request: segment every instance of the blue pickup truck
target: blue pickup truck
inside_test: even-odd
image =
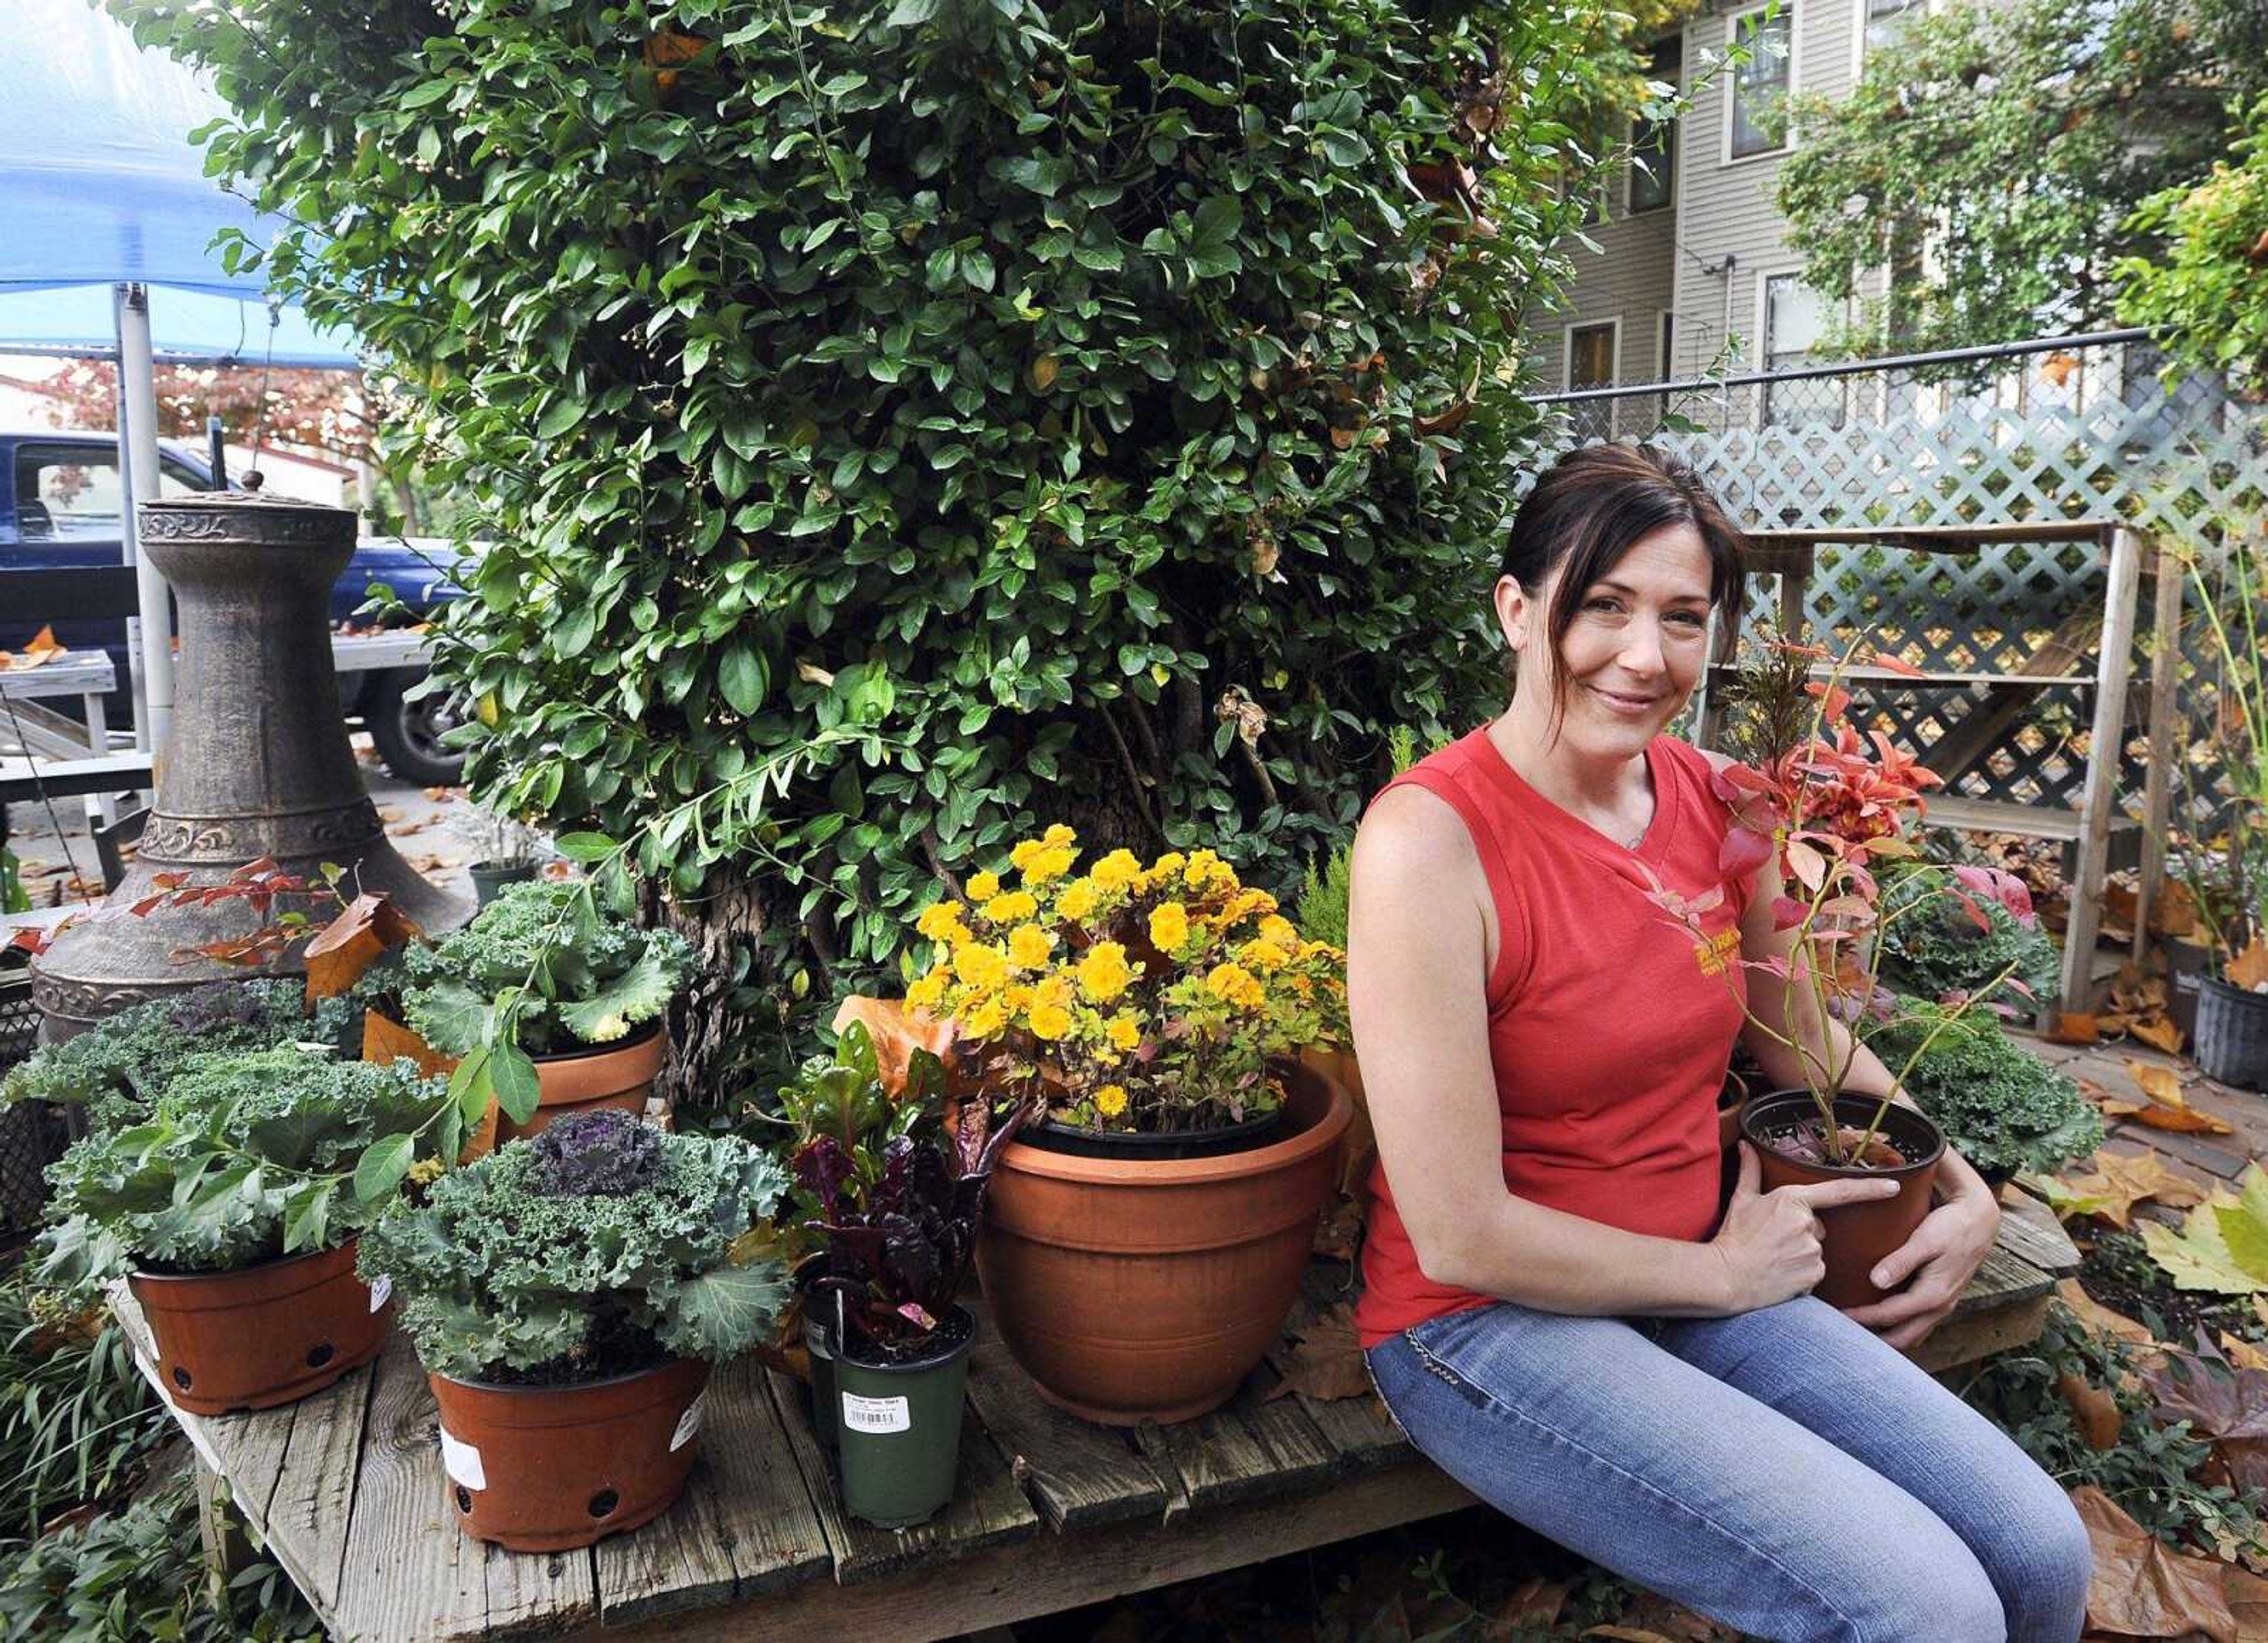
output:
[[[114,437],[77,432],[0,432],[0,571],[68,569],[122,564],[121,497]],[[463,754],[439,745],[439,737],[457,721],[450,703],[438,696],[409,700],[406,693],[424,675],[422,667],[398,667],[340,673],[341,698],[346,714],[363,720],[388,770],[403,780],[428,785],[457,782],[462,774]],[[382,581],[412,610],[426,611],[461,593],[445,572],[413,549],[392,542],[365,541],[332,591],[333,622],[347,622],[367,599],[371,584]],[[54,623],[55,638],[71,650],[108,650],[122,682],[128,677],[124,623]],[[160,446],[161,494],[169,497],[214,489],[212,471],[202,456],[178,445]],[[5,608],[0,600],[0,649],[22,650],[46,623],[41,612]],[[114,699],[113,725],[131,724],[131,705],[123,690]]]

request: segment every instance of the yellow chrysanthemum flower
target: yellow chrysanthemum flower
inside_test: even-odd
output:
[[[991,901],[999,895],[1001,887],[998,876],[990,872],[981,872],[968,880],[966,888],[968,897],[974,903],[981,903]]]
[[[980,911],[986,919],[997,925],[1010,925],[1033,918],[1037,914],[1037,901],[1029,892],[1020,890],[996,895],[984,903]]]
[[[1010,933],[1007,947],[1010,961],[1020,969],[1035,969],[1045,967],[1050,961],[1052,945],[1046,932],[1035,925],[1024,924],[1015,927]]]
[[[1082,921],[1092,916],[1100,900],[1100,892],[1091,878],[1082,877],[1073,880],[1064,888],[1057,902],[1057,911],[1061,917]]]
[[[1019,864],[1026,884],[1035,886],[1049,883],[1069,873],[1077,858],[1077,851],[1068,847],[1047,847],[1034,852],[1026,862]]]
[[[1237,880],[1234,871],[1211,849],[1201,849],[1189,856],[1182,870],[1183,880],[1191,888],[1202,888],[1210,883],[1218,883],[1226,889],[1235,887]]]
[[[1073,977],[1069,972],[1057,971],[1042,979],[1033,991],[1033,1008],[1045,1007],[1069,1010],[1076,1000]]]
[[[935,903],[924,910],[916,921],[917,931],[924,938],[933,941],[949,941],[955,932],[961,928],[961,922],[965,910],[960,902],[947,901]]]
[[[1096,943],[1079,961],[1077,972],[1079,989],[1093,1002],[1108,1003],[1123,992],[1134,980],[1134,972],[1128,962],[1123,946],[1112,940]]]
[[[952,977],[950,967],[940,965],[932,969],[908,987],[907,1002],[917,1010],[929,1011],[935,1009],[941,1001]]]
[[[1051,847],[1061,847],[1075,844],[1077,837],[1075,831],[1067,825],[1059,823],[1050,825],[1042,835],[1042,842]]]
[[[1032,839],[1020,842],[1011,849],[1010,862],[1020,872],[1026,870],[1032,859],[1048,848],[1042,840]]]
[[[1108,1039],[1112,1047],[1122,1051],[1130,1051],[1138,1048],[1141,1042],[1141,1032],[1138,1023],[1133,1017],[1123,1014],[1112,1018],[1107,1028]]]
[[[1228,917],[1232,922],[1256,914],[1276,914],[1278,905],[1275,897],[1268,892],[1259,889],[1244,889],[1238,892],[1228,903]]]
[[[1291,954],[1266,939],[1254,939],[1244,944],[1236,952],[1237,961],[1250,969],[1264,975],[1278,970],[1291,959]]]
[[[953,961],[953,969],[955,976],[962,984],[983,991],[997,990],[1009,980],[1009,964],[1006,954],[998,946],[971,942],[956,948]]]
[[[1186,864],[1186,858],[1182,852],[1170,851],[1156,858],[1150,870],[1152,877],[1161,880],[1180,873]]]
[[[1214,967],[1205,976],[1205,987],[1216,997],[1243,1008],[1254,1009],[1264,1004],[1264,991],[1259,981],[1241,965],[1233,962],[1225,962]]]
[[[1106,1118],[1114,1118],[1123,1115],[1128,1105],[1127,1093],[1123,1087],[1116,1084],[1101,1086],[1094,1093],[1093,1100],[1098,1114]]]
[[[1005,1004],[997,998],[982,1002],[961,1020],[961,1026],[971,1036],[977,1039],[988,1038],[1000,1032],[1007,1025],[1008,1011]]]
[[[1034,1035],[1044,1041],[1054,1042],[1066,1036],[1071,1029],[1072,1019],[1069,1010],[1056,1005],[1035,1003],[1028,1018],[1028,1025]]]
[[[1094,865],[1090,873],[1096,885],[1104,891],[1112,891],[1129,888],[1140,878],[1142,872],[1140,861],[1129,850],[1120,849],[1112,851]]]
[[[1189,939],[1189,920],[1186,909],[1179,902],[1169,902],[1161,904],[1151,912],[1148,927],[1151,942],[1163,953],[1172,954]]]
[[[1278,913],[1272,912],[1262,919],[1258,928],[1258,938],[1283,949],[1288,954],[1298,954],[1301,950],[1301,943],[1296,929],[1290,921]]]

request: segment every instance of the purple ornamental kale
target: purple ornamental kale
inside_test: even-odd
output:
[[[269,1025],[265,1007],[250,986],[233,982],[218,982],[195,988],[182,994],[171,1006],[172,1025],[185,1035],[195,1037],[234,1028],[263,1029]]]
[[[529,1143],[535,1151],[534,1182],[537,1191],[548,1197],[624,1196],[642,1189],[656,1177],[663,1162],[661,1134],[635,1116],[615,1109],[566,1116],[548,1126]]]

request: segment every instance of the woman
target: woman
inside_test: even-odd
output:
[[[1723,1213],[1714,1101],[1743,1021],[1739,963],[1788,954],[1793,936],[1772,929],[1778,864],[1728,888],[1700,947],[1646,899],[1652,874],[1690,897],[1713,887],[1730,814],[1712,792],[1710,756],[1663,733],[1703,675],[1712,607],[1727,611],[1739,578],[1740,534],[1690,469],[1644,446],[1580,450],[1543,475],[1515,518],[1493,602],[1518,670],[1508,710],[1390,784],[1365,817],[1355,850],[1349,954],[1352,1020],[1380,1149],[1358,1323],[1378,1388],[1418,1448],[1506,1514],[1643,1585],[1759,1638],[1904,1643],[2069,1643],[2080,1634],[2089,1568],[2088,1536],[2066,1497],[2005,1435],[1900,1355],[1945,1315],[1995,1240],[1998,1205],[1972,1168],[1948,1151],[1933,1212],[1873,1276],[1896,1295],[1844,1315],[1807,1293],[1822,1273],[1817,1212],[1895,1191],[1889,1182],[1852,1180],[1759,1193],[1757,1159],[1743,1143],[1737,1185]],[[1846,1042],[1837,1022],[1800,1025],[1785,984],[1748,969],[1748,1001],[1774,1030]],[[1792,1049],[1756,1030],[1746,1043],[1778,1083],[1803,1082]],[[1889,1071],[1861,1050],[1846,1087],[1887,1093]]]

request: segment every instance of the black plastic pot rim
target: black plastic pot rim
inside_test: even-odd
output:
[[[633,1032],[622,1039],[598,1044],[583,1044],[575,1049],[531,1055],[529,1059],[539,1065],[594,1057],[623,1050],[642,1045],[663,1031],[664,1018],[658,1017],[640,1029]]]
[[[974,1348],[978,1331],[977,1319],[964,1307],[956,1305],[948,1315],[967,1318],[969,1326],[966,1334],[954,1345],[918,1359],[883,1360],[871,1360],[858,1355],[847,1346],[836,1345],[833,1352],[833,1360],[867,1373],[885,1374],[916,1374],[946,1367]]]
[[[2201,977],[2201,984],[2232,1003],[2242,1002],[2260,1010],[2268,1011],[2268,992],[2260,992],[2239,987],[2215,975],[2206,974]]]
[[[1093,1149],[1076,1155],[1094,1156],[1135,1155],[1195,1147],[1225,1154],[1263,1144],[1283,1120],[1283,1109],[1241,1123],[1189,1130],[1161,1131],[1109,1131],[1043,1119],[1020,1131],[1018,1138],[1045,1151],[1070,1151],[1074,1147]]]
[[[1933,1144],[1926,1153],[1894,1168],[1859,1168],[1789,1158],[1758,1132],[1757,1126],[1764,1115],[1784,1105],[1805,1116],[1817,1116],[1819,1104],[1811,1091],[1801,1089],[1782,1089],[1762,1093],[1750,1098],[1741,1109],[1740,1135],[1750,1144],[1804,1168],[1837,1177],[1899,1180],[1916,1175],[1938,1163],[1948,1146],[1941,1128],[1919,1110],[1891,1103],[1883,1113],[1883,1125],[1876,1133],[1889,1138],[1891,1123],[1922,1125]],[[1858,1109],[1861,1122],[1882,1104],[1880,1096],[1845,1094],[1834,1098],[1838,1117],[1846,1104]]]
[[[688,1360],[676,1358],[667,1358],[645,1368],[595,1379],[556,1385],[539,1386],[519,1383],[492,1382],[453,1375],[427,1367],[426,1373],[437,1379],[470,1389],[484,1392],[537,1396],[577,1394],[659,1375]]]

